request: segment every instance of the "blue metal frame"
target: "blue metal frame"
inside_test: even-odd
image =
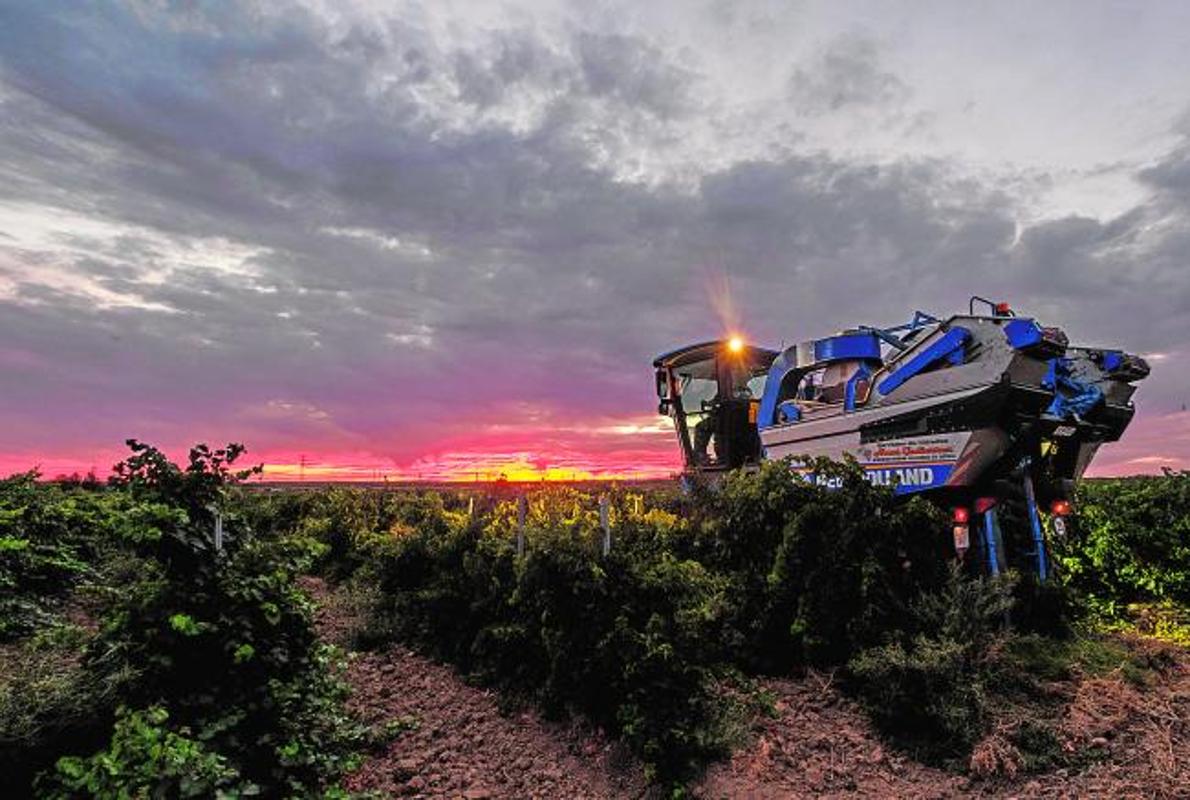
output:
[[[864,380],[871,378],[874,373],[867,363],[863,363],[848,380],[845,387],[845,392],[844,409],[847,411],[854,411],[856,406],[856,397],[859,383]]]
[[[1023,481],[1030,522],[1037,559],[1038,581],[1045,582],[1047,578],[1048,569],[1044,536],[1040,521],[1032,480],[1026,462]]]
[[[955,326],[939,339],[899,368],[880,383],[878,388],[882,395],[888,395],[911,378],[932,366],[939,361],[945,359],[954,364],[962,364],[963,348],[971,337],[970,331],[960,326]]]
[[[908,345],[902,339],[894,334],[903,331],[907,333],[913,332],[932,324],[941,324],[942,321],[930,314],[917,310],[910,322],[901,325],[883,328],[879,328],[871,326],[859,326],[858,330],[874,335],[899,350],[907,349]]]
[[[999,535],[997,513],[993,506],[984,512],[984,538],[986,558],[989,572],[994,577],[1000,574],[1000,561],[998,551]]]
[[[790,348],[779,354],[770,367],[760,405],[758,409],[757,422],[758,429],[762,430],[776,424],[777,400],[780,394],[781,386],[788,374],[796,368],[796,348]]]
[[[798,380],[806,373],[839,361],[861,361],[861,366],[846,382],[844,408],[849,411],[855,409],[858,381],[873,374],[872,365],[882,364],[879,338],[874,330],[860,333],[854,332],[804,343],[788,348],[777,356],[770,366],[757,416],[757,425],[760,430],[786,422],[795,421],[800,418],[800,411],[790,399],[778,404],[782,387],[790,373],[797,373]],[[784,420],[778,416],[784,410]]]

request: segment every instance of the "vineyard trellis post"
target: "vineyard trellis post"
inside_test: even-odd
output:
[[[601,495],[599,501],[599,511],[600,523],[602,530],[602,555],[606,556],[610,553],[611,545],[610,520],[610,502],[607,495]]]
[[[523,556],[525,547],[525,535],[524,531],[527,513],[527,497],[524,495],[519,495],[517,503],[517,528],[516,551],[517,556]]]
[[[213,536],[216,553],[223,552],[224,538],[223,516],[220,508],[214,503],[210,503],[206,507],[213,517]]]

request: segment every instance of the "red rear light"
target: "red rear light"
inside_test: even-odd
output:
[[[1065,516],[1070,514],[1071,508],[1069,501],[1062,499],[1056,499],[1051,504],[1051,513],[1057,516]]]
[[[953,507],[953,535],[955,550],[957,557],[962,560],[969,548],[969,510],[965,507]]]
[[[994,305],[995,316],[1011,316],[1013,313],[1009,303],[1005,302],[1001,302]]]
[[[977,514],[982,514],[989,510],[996,505],[997,501],[995,498],[987,497],[977,498],[975,502],[975,510]]]

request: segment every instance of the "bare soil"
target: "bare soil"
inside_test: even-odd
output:
[[[1054,689],[1070,699],[1061,725],[1063,749],[1084,756],[1082,770],[1026,774],[1004,730],[995,730],[975,750],[966,775],[920,764],[882,741],[860,710],[838,691],[829,675],[813,673],[798,679],[764,679],[760,685],[775,698],[776,715],[755,718],[750,741],[726,761],[712,765],[691,792],[698,798],[907,797],[1190,798],[1190,653],[1176,649],[1171,664],[1148,686],[1137,688],[1118,675],[1078,678]],[[611,738],[578,722],[567,724],[547,721],[531,710],[503,711],[497,694],[468,684],[455,670],[398,646],[379,653],[352,653],[346,676],[354,691],[349,706],[368,725],[401,729],[394,739],[369,757],[343,784],[350,790],[374,790],[382,796],[432,798],[643,798],[652,795],[640,766]],[[319,602],[318,627],[327,640],[346,644],[353,625],[350,607],[338,602],[320,581],[310,580],[306,586]]]
[[[963,797],[1042,798],[1190,798],[1190,654],[1176,650],[1176,661],[1141,690],[1117,674],[1079,678],[1054,690],[1071,694],[1061,725],[1062,749],[1079,757],[1087,766],[1077,771],[1062,769],[1030,775],[1021,768],[1021,755],[998,729],[976,747],[965,776],[923,765],[883,743],[862,713],[833,687],[827,676],[813,674],[799,680],[771,679],[761,684],[778,698],[776,718],[760,718],[754,723],[755,739],[726,762],[712,765],[694,793],[702,798],[832,798],[855,797],[940,798]]]
[[[711,765],[694,795],[705,798],[874,797],[906,797],[925,798],[952,797],[961,794],[970,784],[965,778],[914,762],[882,745],[863,713],[837,691],[829,675],[813,673],[801,679],[766,679],[760,685],[776,698],[776,716],[759,718],[753,723],[754,741],[736,752],[730,760]]]
[[[619,747],[596,733],[547,721],[529,710],[502,715],[496,697],[490,692],[466,684],[449,668],[429,661],[403,648],[395,647],[381,653],[362,654],[351,662],[348,677],[355,691],[350,708],[369,724],[397,720],[411,727],[349,777],[344,786],[353,790],[378,790],[385,794],[438,798],[601,798],[640,796],[645,786],[640,772],[626,757],[617,758]]]

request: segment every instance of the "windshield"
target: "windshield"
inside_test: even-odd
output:
[[[680,374],[680,382],[679,387],[683,410],[688,414],[701,412],[703,403],[708,403],[717,397],[717,383],[714,378],[696,377],[689,374]]]
[[[763,396],[767,377],[767,368],[766,371],[752,377],[748,380],[746,385],[751,398],[755,399],[759,399]]]

